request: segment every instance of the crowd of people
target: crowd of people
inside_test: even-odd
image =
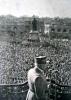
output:
[[[41,45],[41,43],[38,44],[40,45],[34,46],[34,43],[32,43],[33,44],[29,46],[25,45],[27,46],[24,45],[25,40],[24,40],[18,44],[19,43],[4,42],[0,44],[0,84],[6,83],[10,84],[9,83],[13,84],[16,83],[22,83],[26,81],[27,79],[27,72],[30,68],[34,66],[33,64],[34,62],[33,63],[33,58],[38,55],[46,55],[47,59],[47,70],[45,71],[46,77],[48,76],[50,78],[54,79],[54,74],[56,73],[52,72],[51,71],[51,76],[50,73],[50,69],[52,69],[52,71],[56,70],[57,70],[59,75],[56,75],[60,77],[55,77],[60,80],[61,84],[71,84],[71,80],[70,75],[71,75],[70,71],[71,71],[70,67],[71,59],[71,42],[70,40],[58,39],[54,39],[52,40],[48,40],[49,46],[45,46]],[[29,43],[30,45],[31,43],[31,42]]]

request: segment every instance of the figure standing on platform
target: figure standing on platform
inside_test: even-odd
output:
[[[36,18],[34,18],[32,22],[32,29],[33,31],[37,31],[37,23],[38,25]]]
[[[47,82],[45,77],[43,73],[44,73],[44,71],[46,64],[46,57],[44,56],[38,56],[40,57],[36,57],[34,61],[35,63],[34,62],[35,67],[30,69],[28,72],[28,81],[29,89],[27,95],[26,100],[48,100],[47,97]]]

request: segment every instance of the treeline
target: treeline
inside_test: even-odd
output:
[[[49,23],[49,24],[53,22],[59,22],[71,25],[71,18],[66,18],[54,17],[55,18],[45,17],[33,16],[30,17],[26,16],[18,17],[10,15],[5,15],[7,16],[0,16],[0,24],[5,24],[3,25],[7,24],[11,24],[14,23],[12,24],[21,23],[25,21],[29,21],[33,19],[33,17],[35,17],[37,19],[44,21],[44,23]]]

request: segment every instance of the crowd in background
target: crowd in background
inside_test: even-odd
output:
[[[48,76],[49,78],[54,79],[55,79],[55,74],[56,74],[56,77],[57,82],[61,82],[61,84],[71,84],[71,77],[70,79],[71,73],[70,74],[71,68],[71,64],[70,66],[71,62],[71,42],[70,40],[66,40],[62,39],[63,40],[57,39],[52,39],[54,40],[49,40],[48,39],[47,44],[49,43],[49,47],[48,45],[43,46],[42,43],[38,43],[38,45],[33,45],[36,43],[31,43],[31,42],[27,45],[24,44],[25,40],[23,40],[23,41],[19,43],[3,42],[0,44],[0,82],[1,84],[5,83],[9,84],[10,82],[11,84],[18,83],[22,83],[26,81],[27,79],[27,72],[30,68],[34,66],[34,60],[33,60],[35,56],[40,55],[46,55],[47,59],[47,67],[45,73],[46,77]],[[57,70],[57,72],[56,73],[54,71]]]

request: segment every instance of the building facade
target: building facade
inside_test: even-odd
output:
[[[45,26],[44,33],[49,35],[50,37],[61,38],[69,38],[71,35],[71,26],[70,25],[62,24],[45,24]]]

